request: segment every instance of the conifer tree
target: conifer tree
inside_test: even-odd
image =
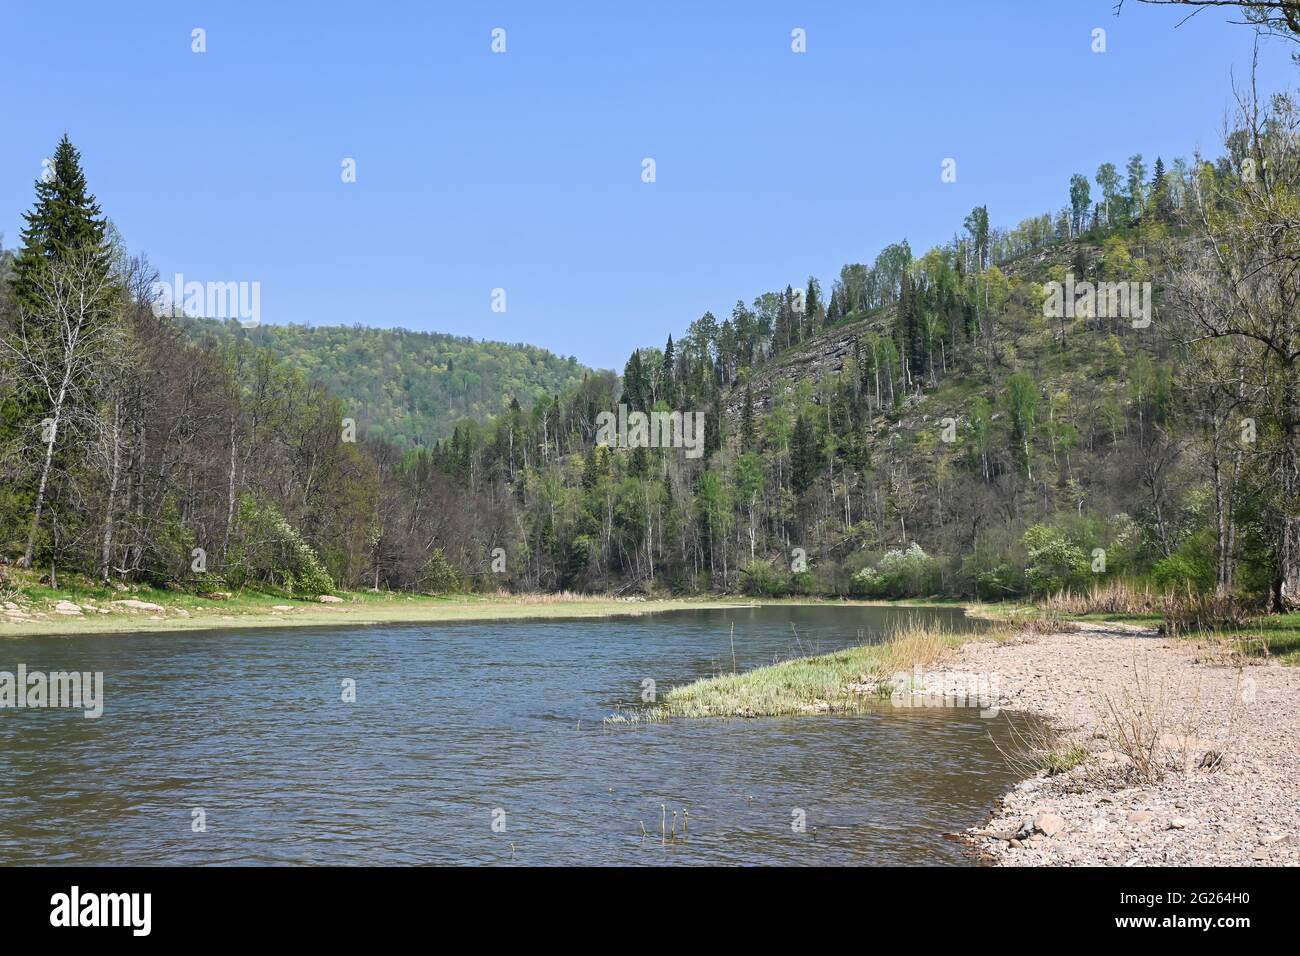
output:
[[[661,394],[664,400],[671,407],[675,407],[676,399],[676,391],[674,379],[675,363],[675,348],[672,336],[670,334],[663,352],[660,371],[661,383]]]
[[[112,250],[107,238],[107,224],[94,197],[89,194],[79,155],[65,134],[36,186],[37,202],[26,215],[19,252],[13,263],[10,291],[16,314],[4,329],[3,354],[14,364],[16,387],[0,406],[0,447],[7,456],[12,450],[32,462],[32,484],[10,489],[10,498],[32,514],[21,564],[31,566],[42,521],[42,511],[59,474],[69,465],[70,444],[63,439],[71,420],[95,405],[105,386],[91,384],[119,347],[115,311],[121,291],[112,280]]]
[[[801,412],[796,419],[792,439],[791,453],[792,463],[792,489],[796,495],[801,495],[811,488],[822,465],[822,456],[818,446],[815,427],[810,416]]]
[[[819,320],[822,309],[820,285],[815,277],[810,276],[808,282],[805,294],[805,307],[803,335],[805,339],[813,337],[817,333]]]
[[[625,367],[623,381],[622,403],[627,404],[630,410],[646,410],[646,396],[650,393],[641,354],[639,349],[633,352]]]
[[[19,306],[34,311],[39,304],[37,270],[50,263],[65,259],[73,253],[92,254],[96,263],[107,276],[111,266],[111,251],[106,238],[107,224],[95,199],[88,191],[78,152],[65,135],[58,145],[47,172],[36,184],[37,201],[32,210],[24,215],[26,225],[21,232],[21,247],[15,261],[12,292]]]

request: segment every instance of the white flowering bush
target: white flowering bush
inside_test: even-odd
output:
[[[906,550],[892,549],[886,552],[874,567],[870,566],[864,567],[853,576],[853,591],[856,595],[877,598],[899,598],[927,596],[939,591],[941,583],[941,572],[938,562],[924,551],[918,543],[912,542]]]

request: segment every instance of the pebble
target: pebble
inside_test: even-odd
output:
[[[1053,837],[1062,832],[1066,826],[1066,822],[1060,815],[1053,812],[1045,812],[1038,815],[1034,820],[1034,828],[1048,837]]]
[[[1195,866],[1300,865],[1300,706],[1300,668],[1271,661],[1248,667],[1255,692],[1250,702],[1242,702],[1239,670],[1197,659],[1193,643],[1152,638],[1130,629],[1090,623],[1083,631],[1022,638],[1018,642],[969,644],[952,661],[955,669],[999,675],[1003,711],[1030,712],[1052,723],[1064,744],[1083,743],[1095,756],[1081,772],[1025,779],[1003,796],[998,812],[970,833],[994,864],[1010,865]],[[1106,733],[1114,728],[1106,700],[1123,707],[1126,699],[1139,701],[1163,720],[1163,768],[1158,779],[1141,778],[1122,743]],[[1109,823],[1099,807],[1112,805]],[[1006,835],[990,842],[983,833]],[[1141,673],[1141,688],[1136,687],[1134,673]]]
[[[111,602],[113,605],[123,607],[132,610],[162,612],[166,609],[155,603],[141,601],[137,599],[124,599]]]

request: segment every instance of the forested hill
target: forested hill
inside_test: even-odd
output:
[[[71,143],[59,144],[51,180],[40,183],[0,304],[0,544],[27,567],[75,569],[108,582],[152,581],[193,588],[254,585],[316,595],[334,585],[431,591],[483,589],[857,594],[876,597],[1044,595],[1117,583],[1300,608],[1300,274],[1300,106],[1283,94],[1237,119],[1218,159],[1129,160],[1070,177],[1066,206],[1000,229],[979,205],[951,241],[916,256],[905,240],[841,269],[826,291],[816,280],[738,301],[721,321],[706,312],[674,340],[632,352],[619,379],[540,352],[437,336],[363,329],[207,326],[223,343],[156,312],[148,263],[116,255]],[[634,412],[677,412],[705,434],[653,442],[628,433],[611,442],[602,421],[622,404]],[[451,437],[415,450],[401,446],[440,427]]]
[[[1026,251],[1015,241],[985,261],[961,248],[979,239],[961,240],[943,256],[924,256],[881,301],[830,322],[805,322],[797,341],[739,375],[721,392],[722,431],[783,464],[787,493],[754,480],[737,514],[742,585],[758,591],[810,587],[814,590],[891,597],[960,593],[990,598],[1088,587],[1117,576],[1151,578],[1157,587],[1214,585],[1214,545],[1204,524],[1211,505],[1189,494],[1206,463],[1192,439],[1201,423],[1174,381],[1180,362],[1168,328],[1135,328],[1131,317],[1053,319],[1043,315],[1043,288],[1067,277],[1100,285],[1159,274],[1191,238],[1177,222],[1152,214],[1119,223],[1092,222],[1079,234],[1050,229]],[[750,531],[761,555],[800,550],[812,570],[801,583],[787,561],[749,562]]]
[[[348,413],[367,435],[404,449],[431,443],[450,436],[458,422],[468,419],[483,421],[502,412],[510,396],[528,408],[543,394],[555,395],[579,384],[588,370],[573,357],[561,357],[533,345],[483,341],[448,334],[353,326],[262,325],[248,331],[232,320],[186,318],[178,320],[195,339],[210,335],[221,341],[245,336],[250,343],[268,350],[279,362],[324,385],[331,394],[342,400]]]

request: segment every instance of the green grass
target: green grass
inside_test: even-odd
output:
[[[124,592],[82,580],[68,578],[55,589],[38,583],[16,588],[18,602],[36,605],[52,605],[60,601],[108,606],[114,601],[133,600],[157,604],[168,610],[204,611],[215,610],[227,614],[266,613],[279,604],[314,608],[322,606],[313,597],[293,596],[276,592],[246,590],[235,592],[226,600],[206,598],[196,593],[138,585]],[[336,591],[350,601],[369,603],[383,602],[392,596]]]
[[[917,666],[930,667],[969,640],[1004,639],[1012,630],[1003,626],[966,633],[956,633],[938,627],[916,623],[906,626],[887,642],[857,646],[833,653],[793,659],[744,672],[703,679],[670,690],[656,706],[606,718],[609,723],[657,721],[675,717],[759,717],[822,713],[859,713],[872,706],[873,699],[888,694],[887,679],[892,674]]]
[[[879,671],[884,656],[881,646],[862,646],[831,654],[795,659],[741,673],[710,678],[672,689],[659,706],[637,716],[651,720],[669,717],[754,716],[773,716],[814,712],[819,709],[837,713],[860,712],[866,700],[863,695],[849,689],[852,684],[868,681]]]
[[[1184,639],[1207,641],[1224,645],[1226,649],[1247,656],[1267,656],[1290,666],[1300,666],[1300,612],[1277,615],[1262,615],[1237,627],[1221,628],[1211,632],[1189,631],[1181,635]],[[1096,622],[1117,622],[1159,629],[1165,622],[1162,615],[1154,613],[1089,612],[1066,615],[1073,620]]]
[[[1091,758],[1091,754],[1085,747],[1078,743],[1072,743],[1059,748],[1047,751],[1042,755],[1041,764],[1041,769],[1052,775],[1068,772],[1076,767],[1084,764]]]
[[[1294,666],[1300,665],[1300,612],[1266,618],[1251,628],[1264,638],[1270,655],[1286,664]]]
[[[1290,666],[1300,666],[1300,611],[1286,614],[1264,616],[1234,628],[1219,629],[1209,635],[1190,633],[1186,636],[1192,639],[1205,639],[1220,643],[1245,656],[1258,657],[1268,657]]]

